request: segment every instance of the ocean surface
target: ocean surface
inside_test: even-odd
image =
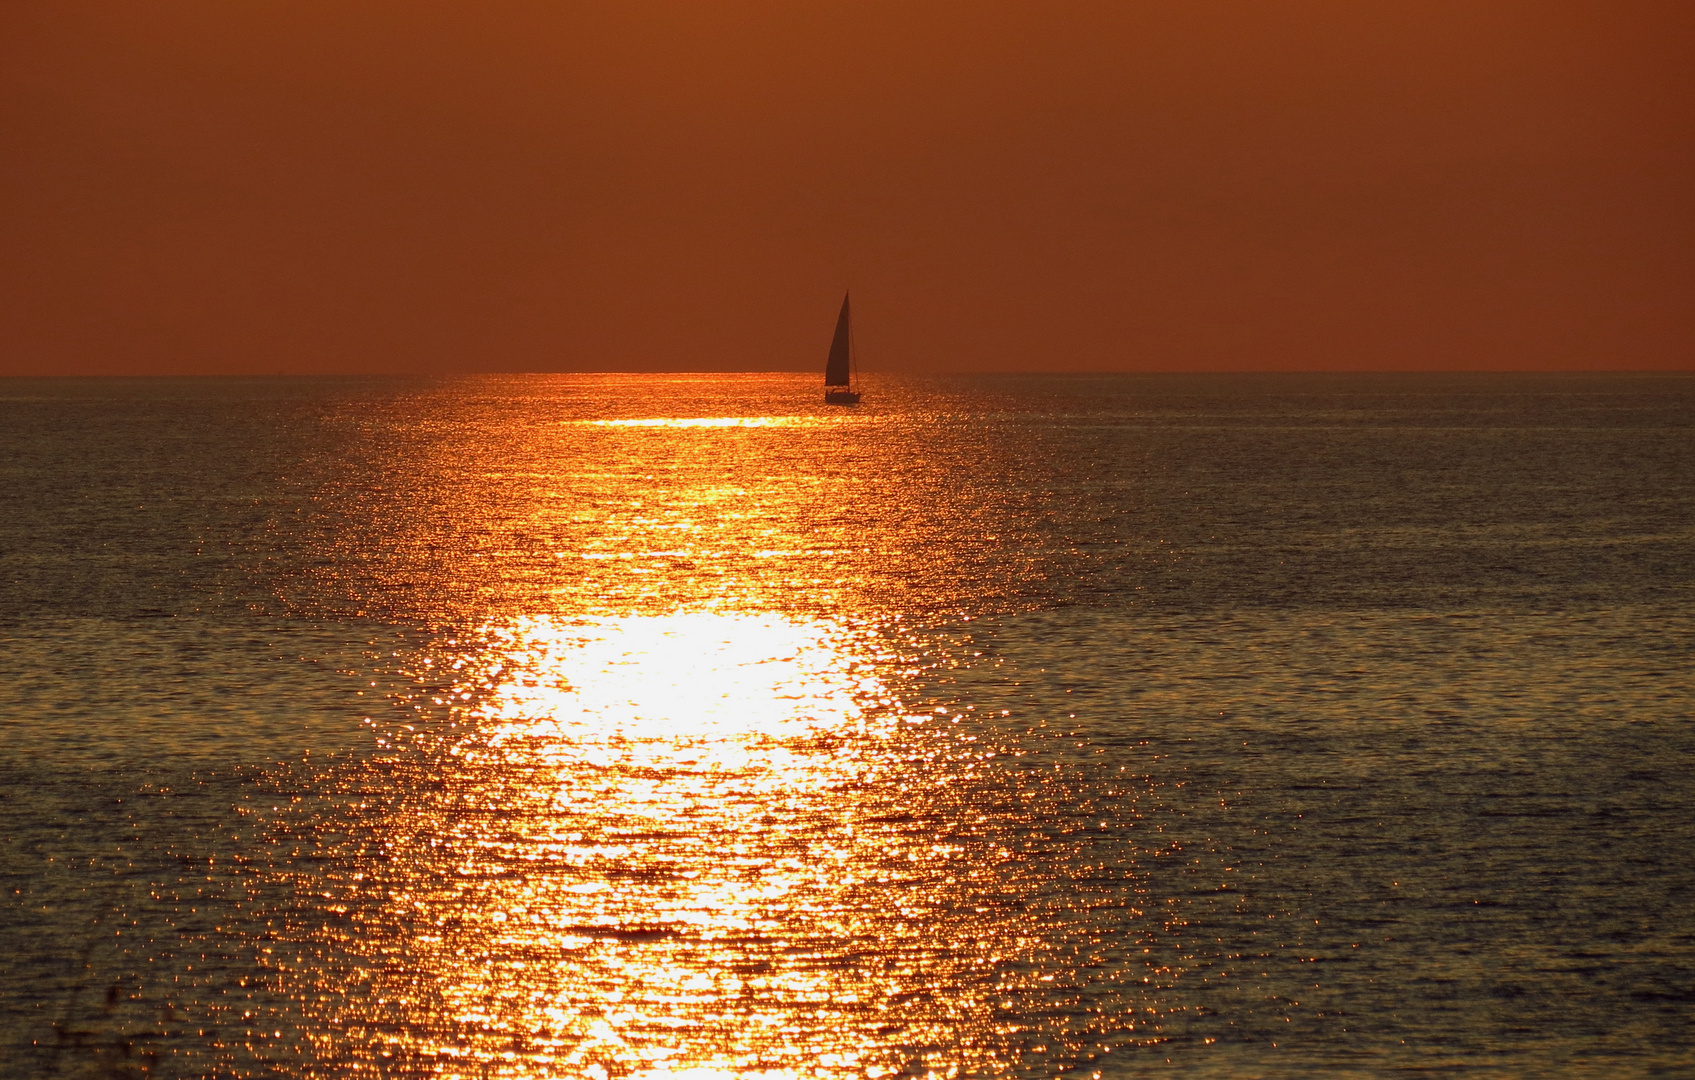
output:
[[[871,378],[858,408],[825,407],[814,375],[0,380],[0,1077],[610,1078],[1695,1076],[1695,378],[1675,376],[1194,376]]]

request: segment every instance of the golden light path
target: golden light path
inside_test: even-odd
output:
[[[373,713],[377,752],[339,772],[334,805],[299,815],[323,860],[291,869],[310,901],[271,950],[334,1077],[542,1078],[1035,1076],[1071,1069],[1132,1034],[1119,997],[1146,984],[1146,945],[1120,934],[1124,851],[1103,849],[1114,810],[1068,784],[1089,751],[1067,745],[1068,772],[1026,756],[952,684],[940,630],[909,630],[902,616],[955,618],[1026,592],[1060,567],[1006,555],[1007,489],[931,463],[948,439],[976,428],[931,421],[903,428],[892,413],[815,414],[813,385],[772,376],[727,408],[717,381],[670,380],[648,392],[619,379],[562,384],[540,397],[478,395],[453,416],[425,407],[383,447],[412,440],[426,467],[390,469],[391,484],[350,494],[365,517],[337,584],[357,610],[392,608],[421,629],[384,670],[394,681]]]
[[[668,428],[675,429],[698,428],[759,428],[795,426],[816,427],[822,423],[816,417],[754,417],[645,418],[627,419],[605,419],[574,422],[597,427],[622,428]]]
[[[927,762],[943,751],[920,733],[932,715],[908,715],[885,678],[900,662],[862,626],[774,614],[690,611],[661,616],[507,620],[427,663],[422,678],[440,701],[458,701],[459,737],[412,786],[425,793],[384,822],[395,953],[376,981],[389,1018],[342,1016],[338,1025],[384,1044],[383,1058],[408,1073],[453,1077],[852,1077],[951,1075],[983,1003],[950,969],[998,959],[982,940],[949,942],[935,910],[960,911],[955,894],[971,873],[959,844],[914,829],[914,809],[935,794]]]

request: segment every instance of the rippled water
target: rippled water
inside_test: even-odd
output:
[[[1695,1075],[1695,678],[1695,380],[1678,377],[1185,377],[882,379],[856,409],[825,409],[813,377],[753,374],[364,380],[0,380],[0,873],[0,1076],[653,1077],[1531,1075]]]

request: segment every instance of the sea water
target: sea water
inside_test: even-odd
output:
[[[0,398],[0,1076],[346,1077],[1392,1076],[1674,1076],[1695,1074],[1695,615],[1695,379],[1644,375],[873,377],[859,407],[826,407],[811,375],[3,380]]]

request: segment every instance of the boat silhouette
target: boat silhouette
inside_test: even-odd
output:
[[[861,394],[854,384],[855,368],[851,327],[850,294],[845,294],[838,318],[825,370],[825,403],[849,405],[860,403]]]

